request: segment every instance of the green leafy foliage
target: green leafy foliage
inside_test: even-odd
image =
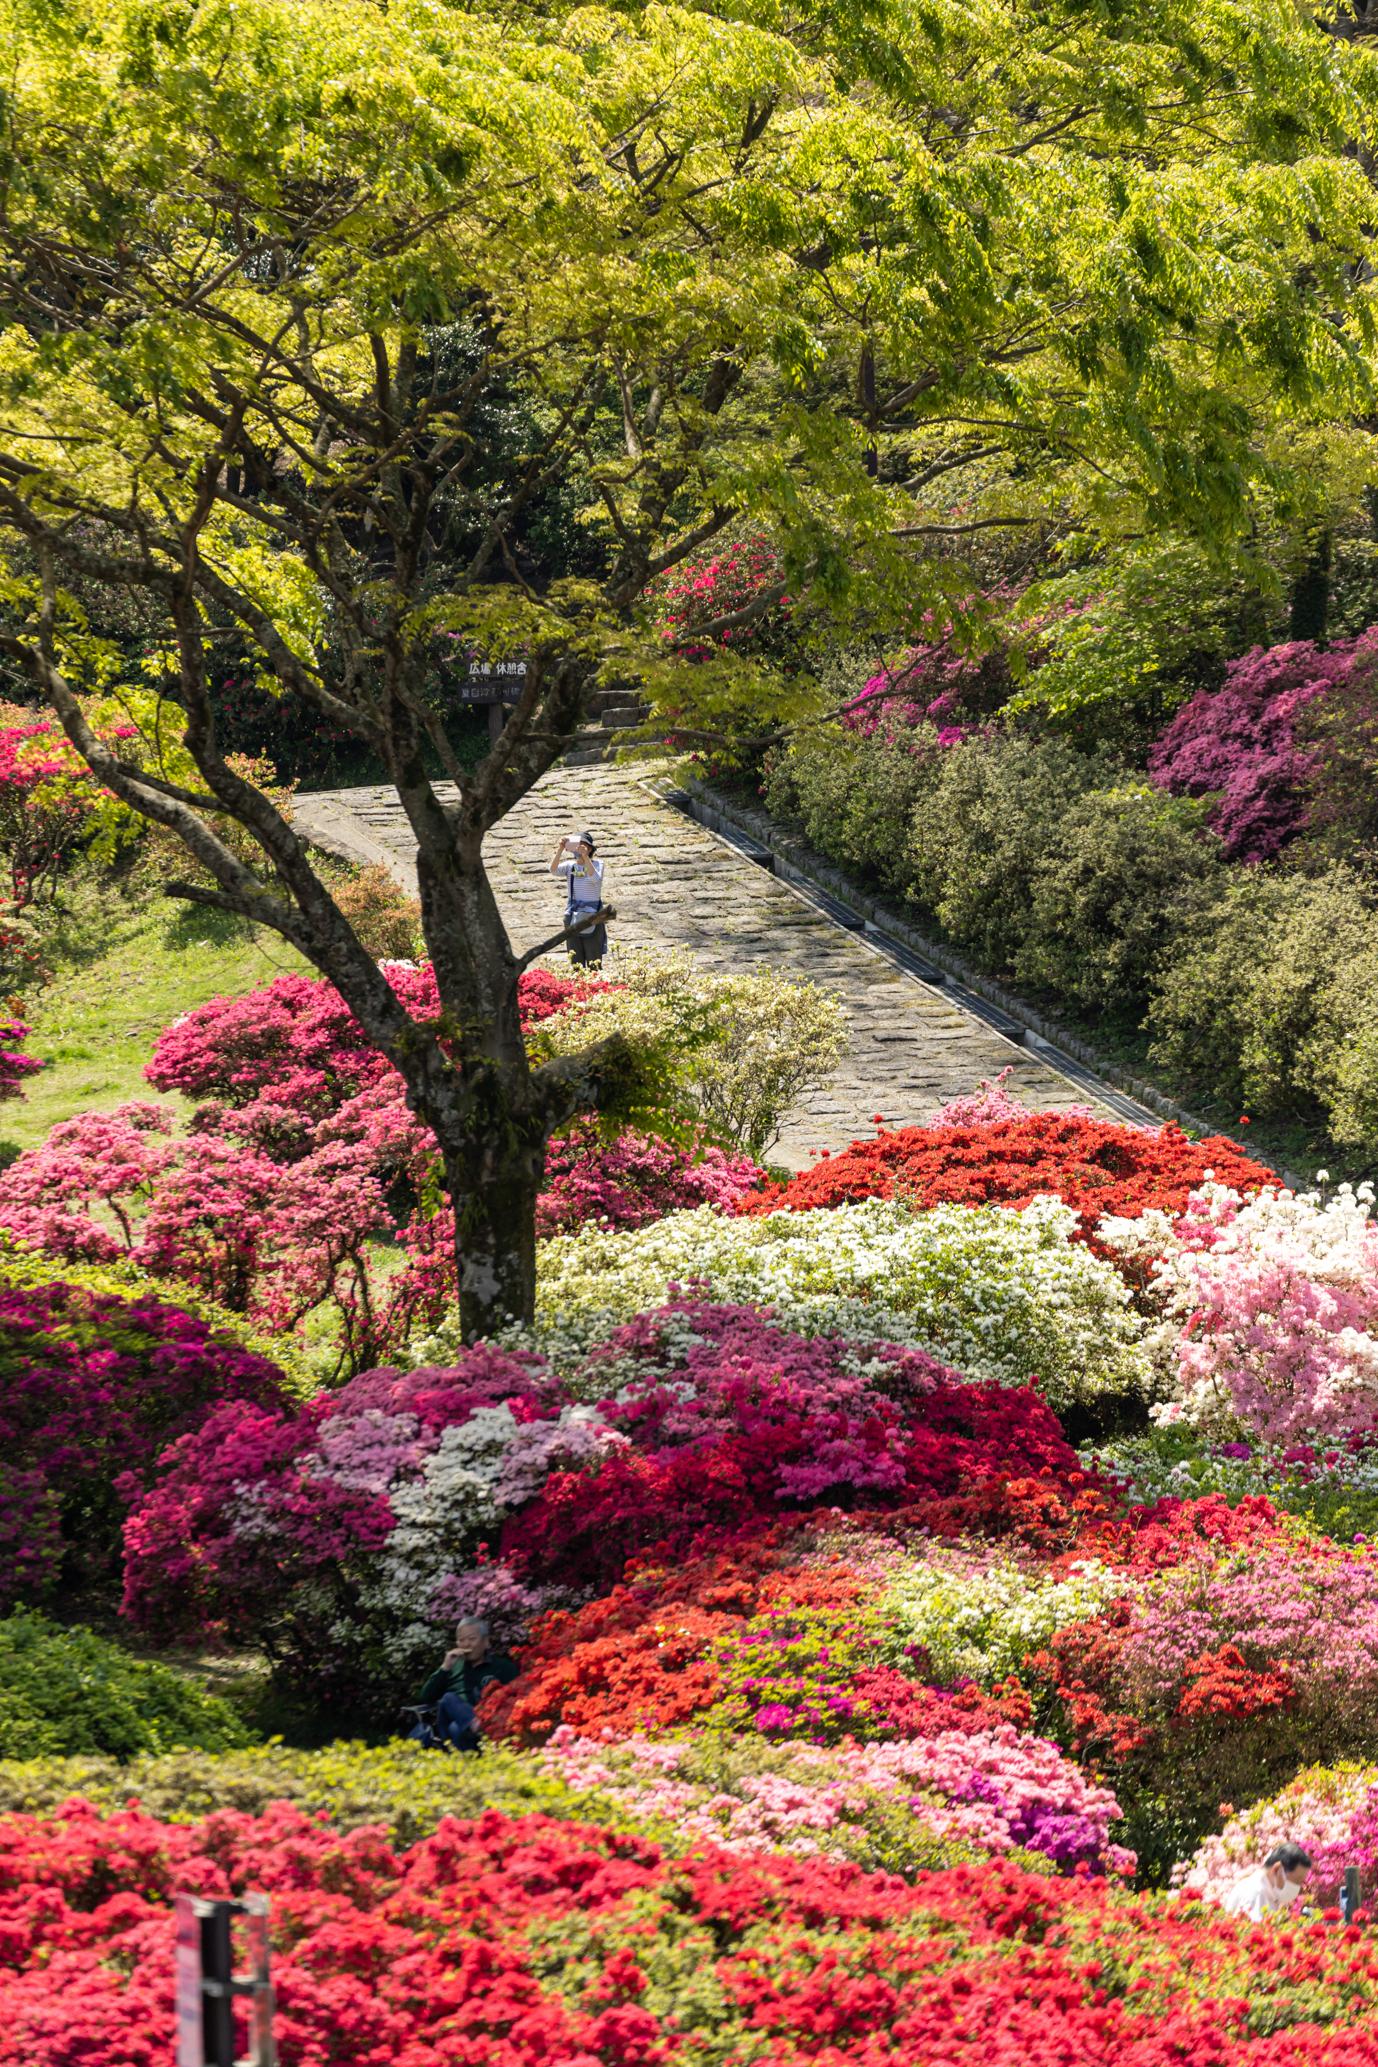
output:
[[[213,1753],[245,1744],[249,1735],[234,1710],[181,1673],[150,1660],[135,1657],[87,1628],[64,1628],[38,1614],[21,1610],[0,1621],[0,1757],[13,1761],[93,1755],[119,1761],[185,1746]]]

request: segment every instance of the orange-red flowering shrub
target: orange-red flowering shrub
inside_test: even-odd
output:
[[[1237,1190],[1249,1192],[1276,1181],[1274,1173],[1219,1135],[1193,1143],[1174,1125],[1153,1132],[1089,1118],[1044,1112],[982,1124],[881,1129],[871,1141],[860,1141],[786,1181],[745,1199],[740,1210],[746,1215],[834,1206],[872,1198],[906,1197],[921,1208],[945,1203],[1023,1207],[1040,1194],[1055,1193],[1080,1214],[1083,1233],[1090,1234],[1102,1215],[1135,1216],[1153,1207],[1180,1214],[1207,1171]]]

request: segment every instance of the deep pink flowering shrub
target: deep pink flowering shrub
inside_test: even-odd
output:
[[[299,1408],[227,1407],[166,1452],[159,1480],[126,1524],[125,1609],[140,1627],[167,1639],[222,1635],[263,1644],[291,1676],[357,1701],[371,1683],[389,1686],[419,1663],[464,1598],[463,1586],[507,1508],[528,1499],[552,1469],[577,1466],[615,1438],[586,1410],[573,1409],[542,1362],[482,1345],[449,1369],[373,1370]],[[491,1572],[487,1603],[505,1635],[516,1634],[546,1596]]]
[[[42,1059],[24,1054],[23,1049],[30,1031],[28,1025],[16,1016],[0,1011],[0,1099],[21,1096],[23,1081],[43,1067]]]
[[[541,1236],[570,1232],[592,1220],[616,1227],[638,1227],[674,1211],[708,1205],[729,1213],[764,1180],[764,1171],[746,1154],[732,1154],[714,1146],[679,1146],[630,1130],[609,1141],[592,1125],[577,1126],[551,1142],[546,1161],[545,1186],[538,1204],[536,1225]]]
[[[1199,692],[1173,719],[1149,755],[1149,777],[1161,788],[1192,796],[1221,793],[1210,822],[1233,859],[1254,862],[1272,858],[1308,824],[1306,787],[1317,766],[1317,749],[1298,741],[1297,724],[1307,707],[1372,669],[1378,656],[1378,629],[1323,650],[1304,640],[1269,649],[1255,648],[1230,664],[1222,688]]]
[[[156,1088],[241,1108],[263,1097],[316,1119],[358,1094],[389,1078],[400,1091],[400,1080],[384,1056],[371,1046],[337,991],[323,979],[288,974],[241,996],[214,998],[176,1021],[160,1035],[145,1074]],[[532,1025],[605,985],[532,969],[519,979],[523,1025]],[[390,984],[411,1015],[423,1021],[436,1015],[440,1006],[431,964],[383,964]]]
[[[0,1606],[42,1595],[58,1585],[81,1589],[110,1584],[117,1575],[121,1525],[128,1501],[143,1492],[158,1452],[227,1402],[273,1413],[286,1405],[282,1377],[275,1367],[215,1333],[202,1321],[159,1301],[94,1295],[60,1283],[23,1291],[0,1284]]]
[[[503,1529],[503,1551],[520,1569],[547,1579],[612,1582],[627,1556],[656,1543],[688,1546],[699,1530],[825,1501],[839,1507],[886,1505],[1018,1476],[1080,1479],[1079,1467],[1050,1408],[1031,1390],[972,1384],[919,1351],[883,1345],[868,1347],[861,1370],[855,1347],[839,1338],[801,1338],[753,1310],[682,1301],[629,1322],[592,1355],[576,1381],[582,1393],[607,1385],[599,1417],[627,1440],[589,1473],[554,1472],[539,1495]]]

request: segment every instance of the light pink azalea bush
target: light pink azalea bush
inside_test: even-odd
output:
[[[40,1147],[23,1155],[7,1170],[0,1206],[0,1230],[65,1261],[105,1261],[123,1257],[156,1275],[179,1278],[273,1331],[288,1332],[326,1302],[337,1314],[347,1354],[362,1355],[394,1337],[416,1309],[417,1287],[381,1282],[370,1245],[392,1233],[393,1219],[379,1172],[385,1160],[374,1131],[362,1126],[353,1140],[311,1139],[306,1154],[282,1163],[251,1144],[206,1133],[174,1136],[170,1112],[150,1102],[133,1102],[108,1113],[89,1113],[59,1124]]]
[[[1110,1840],[1110,1826],[1121,1814],[1113,1793],[1092,1781],[1052,1743],[1006,1724],[979,1731],[951,1731],[900,1742],[786,1746],[769,1753],[754,1744],[744,1753],[711,1739],[634,1737],[604,1743],[561,1725],[536,1757],[550,1774],[577,1791],[592,1790],[627,1816],[673,1826],[680,1834],[740,1851],[775,1849],[797,1854],[842,1853],[875,1816],[878,1802],[902,1808],[933,1838],[962,1841],[996,1857],[1018,1848],[1038,1852],[1066,1871],[1083,1864],[1132,1873],[1135,1855]]]
[[[1169,1397],[1153,1411],[1162,1422],[1184,1421],[1213,1432],[1288,1442],[1314,1435],[1337,1438],[1378,1427],[1378,1229],[1372,1217],[1372,1187],[1341,1187],[1331,1198],[1266,1189],[1250,1199],[1224,1186],[1208,1182],[1192,1195],[1181,1219],[1150,1211],[1131,1221],[1107,1217],[1099,1224],[1100,1243],[1149,1271],[1150,1295],[1161,1317],[1149,1345]]]

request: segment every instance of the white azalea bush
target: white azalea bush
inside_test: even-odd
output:
[[[710,1285],[715,1300],[770,1306],[786,1327],[804,1334],[835,1333],[856,1340],[892,1340],[922,1347],[976,1380],[1018,1385],[1035,1379],[1055,1408],[1109,1394],[1148,1393],[1153,1379],[1130,1294],[1117,1269],[1073,1239],[1077,1215],[1054,1199],[1036,1201],[1024,1211],[947,1205],[916,1211],[901,1201],[874,1200],[806,1213],[729,1220],[708,1207],[674,1214],[646,1228],[620,1232],[590,1228],[540,1245],[535,1340],[560,1368],[574,1370],[588,1346],[637,1313],[665,1303],[677,1288]],[[415,1347],[421,1361],[442,1361],[457,1345],[443,1333]]]
[[[1100,1241],[1146,1270],[1158,1320],[1145,1341],[1164,1395],[1154,1417],[1167,1425],[1179,1421],[1220,1436],[1286,1443],[1309,1437],[1342,1438],[1378,1428],[1378,1227],[1372,1218],[1373,1188],[1341,1186],[1332,1196],[1269,1189],[1247,1199],[1225,1186],[1208,1182],[1194,1195],[1179,1220],[1154,1210],[1131,1220],[1106,1217],[1098,1229]]]
[[[993,1551],[927,1547],[922,1561],[906,1561],[876,1605],[875,1616],[889,1660],[902,1667],[911,1663],[916,1648],[924,1653],[924,1674],[945,1685],[968,1678],[989,1687],[1017,1672],[1028,1653],[1044,1646],[1058,1629],[1095,1614],[1109,1601],[1133,1589],[1131,1580],[1093,1559],[1078,1563],[1061,1577]]]

